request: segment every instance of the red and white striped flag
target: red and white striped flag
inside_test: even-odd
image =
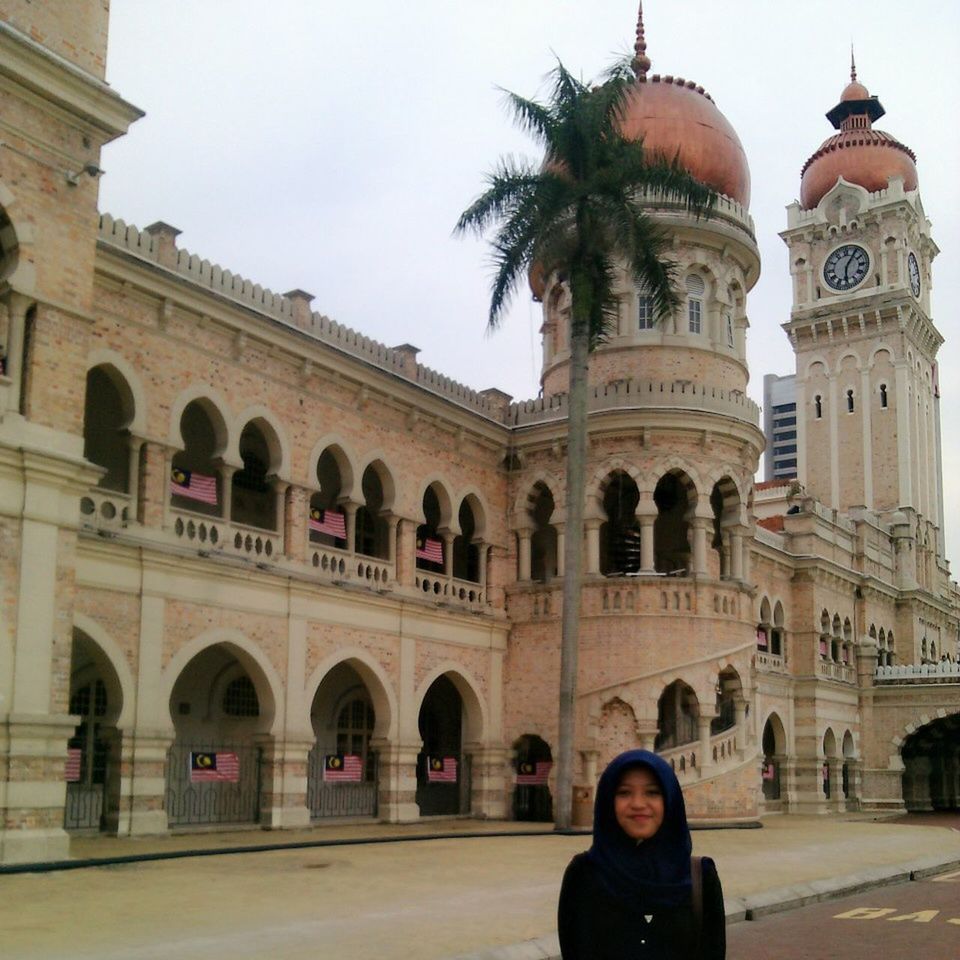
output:
[[[551,761],[539,761],[532,763],[528,761],[524,761],[519,764],[516,780],[516,784],[528,786],[543,785],[547,784],[548,778],[553,765]]]
[[[450,757],[439,758],[433,757],[427,757],[427,778],[428,782],[444,782],[453,783],[457,782],[457,762],[456,758]]]
[[[315,532],[329,535],[339,539],[346,540],[345,516],[338,511],[326,510],[320,510],[312,508],[310,512],[309,529]]]
[[[71,748],[67,749],[67,757],[65,767],[65,782],[78,782],[81,778],[82,752],[81,748]]]
[[[235,752],[227,751],[215,752],[190,752],[190,776],[191,782],[207,782],[216,781],[237,782],[239,778],[239,758]]]
[[[171,470],[171,493],[189,499],[217,506],[217,476],[209,476],[175,467]]]
[[[323,778],[324,782],[361,782],[363,778],[362,759],[357,755],[334,754],[325,756],[324,761]]]
[[[422,543],[418,542],[415,557],[419,559],[439,564],[443,564],[443,546],[442,541],[427,537]]]

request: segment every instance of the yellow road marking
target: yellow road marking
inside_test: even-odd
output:
[[[888,908],[858,907],[834,916],[834,919],[877,919],[892,914],[897,913],[897,908]]]
[[[931,882],[960,882],[960,870],[944,874],[931,878]]]

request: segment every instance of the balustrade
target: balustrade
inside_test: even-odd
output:
[[[83,528],[99,530],[116,530],[127,526],[130,518],[131,497],[125,493],[97,488],[92,488],[80,499],[80,523]]]
[[[818,675],[825,678],[838,680],[844,682],[852,683],[856,682],[856,673],[855,668],[847,664],[829,661],[820,661],[817,665],[817,671]]]
[[[788,672],[784,659],[781,655],[778,655],[757,651],[755,663],[758,670],[766,672],[784,673]]]
[[[437,600],[473,609],[483,609],[486,605],[485,590],[481,584],[418,570],[415,577],[415,586],[418,591]]]

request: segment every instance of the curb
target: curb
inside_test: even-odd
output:
[[[934,855],[898,865],[870,868],[846,876],[817,880],[738,898],[725,898],[726,924],[753,921],[765,916],[896,884],[921,880],[942,872],[960,869],[960,859],[944,860]],[[448,960],[561,960],[557,933],[506,946],[486,949],[453,957]]]

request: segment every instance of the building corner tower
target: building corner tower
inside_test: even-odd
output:
[[[795,351],[798,434],[798,477],[809,493],[835,509],[847,512],[863,508],[906,530],[943,561],[943,520],[936,356],[943,339],[931,319],[931,264],[938,252],[920,197],[913,151],[872,125],[886,112],[876,96],[871,96],[852,68],[851,79],[827,117],[838,131],[818,148],[803,166],[800,201],[788,206],[788,228],[780,234],[788,246],[793,289],[792,317],[784,326]]]

